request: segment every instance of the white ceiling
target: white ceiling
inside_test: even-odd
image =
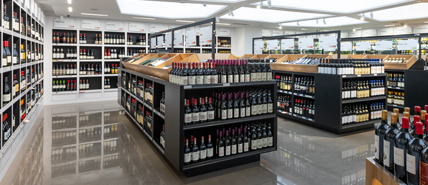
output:
[[[428,19],[428,13],[425,12],[428,8],[428,3],[412,0],[321,0],[300,0],[296,1],[284,0],[271,0],[271,8],[268,7],[267,0],[263,1],[263,8],[257,9],[261,2],[260,0],[155,0],[151,1],[147,0],[73,0],[71,5],[67,4],[67,0],[35,0],[47,15],[56,16],[61,15],[75,17],[100,19],[115,20],[128,20],[144,22],[151,22],[171,24],[189,24],[175,21],[178,19],[183,20],[199,21],[209,18],[219,17],[221,23],[229,23],[230,27],[253,26],[273,29],[278,27],[279,23],[283,25],[283,29],[292,30],[308,29],[310,31],[330,29],[328,30],[340,29],[342,30],[351,29],[355,27],[364,28],[382,27],[393,24],[397,26],[405,24],[424,24]],[[83,15],[80,13],[85,13],[104,14],[109,16],[102,17]],[[155,18],[155,20],[137,19],[132,17],[142,17]],[[68,12],[68,7],[72,7],[74,12]],[[363,21],[359,20],[364,13],[365,20]],[[325,17],[326,24],[322,23]],[[230,16],[231,10],[234,16]],[[316,23],[317,18],[319,20],[317,25]],[[369,16],[373,12],[373,17]],[[300,26],[296,26],[298,21]]]

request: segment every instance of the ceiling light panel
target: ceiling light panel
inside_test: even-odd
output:
[[[289,21],[304,19],[309,19],[313,18],[326,17],[331,15],[325,14],[307,13],[293,12],[289,11],[285,11],[266,9],[249,8],[245,7],[242,7],[238,9],[233,11],[233,12],[235,16],[231,17],[227,15],[224,15],[220,18],[225,19],[242,20],[247,21],[266,22],[275,23]],[[296,24],[295,22],[294,25]]]
[[[374,20],[383,21],[402,20],[417,19],[424,18],[428,18],[428,14],[426,13],[426,9],[428,9],[428,3],[416,3],[418,4],[414,4],[387,9],[376,11],[373,12],[374,16],[373,17]]]
[[[154,1],[132,0],[116,0],[118,6],[122,14],[126,14],[144,16],[166,18],[172,19],[191,18],[206,18],[218,12],[227,6],[221,5],[213,5],[207,4],[207,6],[203,6],[202,4],[192,3],[165,2],[161,1]],[[142,7],[144,7],[144,11],[142,11]]]
[[[246,0],[188,0],[191,1],[195,1],[206,2],[211,3],[209,2],[222,3],[235,3],[244,1]]]
[[[300,21],[299,22],[300,26],[305,27],[326,27],[339,26],[350,25],[367,23],[366,21],[362,21],[358,19],[350,18],[351,17],[341,16],[343,17],[326,18],[325,20],[325,24],[318,24],[317,25],[316,20]],[[281,25],[286,26],[296,26],[296,22],[291,22],[287,23],[284,23]]]
[[[312,10],[329,12],[344,13],[349,13],[367,10],[371,9],[376,8],[403,3],[411,1],[412,0],[361,0],[357,1],[353,0],[308,0],[290,1],[280,0],[272,1],[272,7],[277,7],[292,8],[304,10]],[[255,6],[258,3],[254,3]]]

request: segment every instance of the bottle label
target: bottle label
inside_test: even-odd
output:
[[[262,113],[266,114],[268,111],[268,105],[266,104],[262,104]]]
[[[228,114],[228,118],[233,118],[233,109],[229,109],[227,110]]]
[[[251,116],[251,108],[250,107],[246,107],[246,116]]]
[[[199,115],[201,121],[206,121],[207,119],[207,112],[200,112]]]
[[[165,112],[165,106],[162,102],[160,105],[160,111]]]
[[[208,111],[208,120],[213,120],[214,118],[214,111]]]
[[[192,113],[192,121],[195,122],[199,122],[199,113]]]
[[[375,135],[375,159],[379,159],[379,136],[377,135]]]
[[[233,83],[233,75],[228,75],[228,83]]]
[[[267,147],[268,143],[267,138],[264,138],[262,139],[263,147]]]
[[[250,82],[250,74],[245,74],[245,82]]]
[[[237,145],[232,145],[232,154],[236,154],[237,152]]]
[[[11,97],[10,94],[7,94],[3,95],[3,101],[7,101],[6,102],[10,101]]]
[[[210,77],[211,76],[206,76],[202,79],[204,79],[204,84],[211,84]]]
[[[267,111],[268,113],[272,113],[273,111],[273,104],[272,103],[268,103],[267,106]]]
[[[12,60],[13,64],[16,64],[17,62],[17,58],[15,57],[11,58],[14,60]]]
[[[216,84],[218,83],[218,76],[216,75],[211,75],[211,83]]]
[[[266,80],[268,81],[272,80],[272,72],[267,72]]]
[[[227,119],[227,110],[222,110],[222,119]]]
[[[257,114],[262,114],[263,110],[263,106],[261,105],[257,105]]]
[[[8,59],[4,58],[2,60],[2,66],[7,66],[7,60]]]
[[[260,149],[263,147],[263,139],[257,139],[258,143],[257,141],[258,144],[257,148]]]
[[[245,76],[246,75],[242,74],[240,76],[240,82],[245,82]]]
[[[196,81],[195,82],[196,78],[195,76],[189,76],[188,79],[189,80],[188,83],[190,85],[195,85]]]
[[[234,81],[235,83],[239,83],[239,75],[234,75]]]
[[[231,154],[231,146],[226,146],[226,154],[225,155],[227,156]]]
[[[404,167],[404,150],[396,147],[394,147],[394,163],[397,165]]]
[[[273,145],[273,137],[268,137],[267,140],[267,145],[270,147],[274,146]]]
[[[199,154],[200,156],[199,151],[196,152],[192,152],[192,161],[198,161],[199,159]]]
[[[388,167],[392,167],[390,165],[390,142],[386,140],[383,141],[384,143],[383,151],[384,155],[383,160],[383,164]]]
[[[160,142],[163,148],[165,148],[165,145],[164,142],[165,144],[164,139],[163,137],[160,137]]]
[[[251,141],[251,148],[252,150],[256,150],[258,148],[258,144],[257,139],[255,139]]]
[[[234,118],[239,118],[239,112],[240,114],[239,108],[235,108],[234,111]]]
[[[187,76],[183,76],[182,79],[182,85],[188,85],[188,77]]]
[[[406,168],[407,172],[411,173],[412,174],[416,175],[416,157],[412,155],[408,154],[406,156]]]
[[[205,150],[201,150],[200,153],[200,159],[206,159],[207,155],[207,151]]]
[[[246,113],[245,108],[241,108],[241,112],[240,116],[243,117],[245,117]]]
[[[12,61],[12,57],[11,56],[7,56],[7,63],[11,63]]]
[[[185,163],[189,163],[191,160],[191,153],[187,153],[185,154],[184,155],[184,161]]]
[[[251,115],[257,115],[258,110],[257,109],[258,106],[256,105],[252,105],[251,108],[251,112],[252,110]]]
[[[209,148],[208,150],[207,148],[207,157],[213,157],[213,148]]]
[[[244,144],[244,150],[246,153],[249,149],[249,143],[247,142],[245,143]]]
[[[239,144],[238,145],[238,153],[242,153],[243,151],[243,144],[241,143]]]
[[[256,81],[257,77],[256,78],[256,73],[251,73],[251,82],[252,82]]]
[[[221,75],[221,83],[224,83],[222,84],[227,83],[227,75]]]
[[[197,76],[196,79],[196,84],[203,84],[203,76]]]
[[[222,157],[224,156],[224,147],[219,147],[219,156]]]

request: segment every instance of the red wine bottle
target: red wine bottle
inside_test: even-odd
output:
[[[222,135],[222,133],[220,130],[219,138],[220,138],[218,142],[218,157],[223,157],[224,155],[224,147],[225,149]]]
[[[406,166],[407,176],[407,184],[410,185],[420,185],[419,180],[420,176],[419,174],[420,166],[419,164],[421,151],[425,148],[427,147],[427,143],[423,140],[423,124],[420,122],[416,122],[415,124],[414,122],[416,136],[411,140],[410,141],[407,146]]]
[[[391,115],[391,123],[390,127],[386,130],[384,137],[384,157],[383,161],[384,165],[385,168],[392,173],[394,173],[394,149],[395,139],[397,135],[400,131],[398,130],[397,123],[397,114],[393,113]]]
[[[208,141],[206,147],[207,152],[206,153],[207,156],[206,157],[207,159],[211,159],[213,156],[213,146],[211,142],[211,135],[208,135]]]
[[[190,164],[191,158],[191,151],[189,147],[189,142],[187,138],[186,140],[186,144],[184,152],[184,164]]]

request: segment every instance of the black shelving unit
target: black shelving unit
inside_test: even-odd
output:
[[[382,96],[378,96],[356,99],[346,99],[342,100],[342,87],[343,79],[365,80],[375,78],[384,80],[385,85],[386,87],[386,74],[349,75],[335,75],[315,73],[307,73],[288,71],[273,71],[273,77],[280,75],[286,75],[291,76],[293,80],[292,82],[294,87],[295,76],[305,76],[314,77],[315,81],[315,96],[295,93],[293,87],[291,91],[277,90],[278,96],[283,95],[290,96],[290,106],[293,107],[296,98],[305,98],[314,100],[315,108],[315,119],[303,117],[292,112],[278,110],[276,115],[289,119],[331,132],[339,134],[374,128],[374,124],[381,121],[380,119],[370,120],[365,122],[343,125],[341,120],[342,116],[342,106],[346,104],[363,102],[382,101],[386,107],[386,95]]]
[[[127,114],[133,122],[144,134],[158,150],[166,161],[176,170],[182,172],[187,176],[193,176],[244,164],[260,160],[260,154],[277,150],[277,130],[276,107],[274,106],[274,112],[270,114],[264,114],[250,117],[230,119],[190,125],[184,125],[184,99],[206,95],[210,97],[215,90],[232,91],[246,89],[251,89],[255,87],[270,90],[272,95],[272,100],[275,104],[277,97],[276,93],[277,89],[275,81],[241,83],[219,84],[188,86],[182,86],[168,82],[158,78],[146,75],[127,69],[119,68],[119,77],[118,81],[120,85],[118,92],[118,103],[123,106]],[[244,153],[206,160],[201,162],[185,165],[184,162],[184,137],[189,138],[190,135],[205,136],[206,141],[209,133],[212,137],[211,140],[215,149],[215,142],[216,138],[215,131],[226,126],[236,126],[236,124],[253,122],[262,121],[272,124],[271,130],[273,134],[273,147],[269,147]],[[138,123],[132,111],[129,111],[123,98],[125,96],[125,102],[128,96],[137,101],[137,104],[133,104],[134,108],[140,104],[144,108],[143,112],[149,111],[153,120],[153,130],[152,134],[146,131],[141,124]],[[132,84],[135,77],[137,80],[142,80],[143,84],[152,83],[154,90],[153,105],[148,105],[136,92],[134,95],[133,85],[137,88],[138,84]],[[162,97],[162,92],[165,92],[165,102],[166,112],[163,116],[159,111],[159,102]],[[165,126],[165,149],[160,146],[160,133],[164,124]]]

